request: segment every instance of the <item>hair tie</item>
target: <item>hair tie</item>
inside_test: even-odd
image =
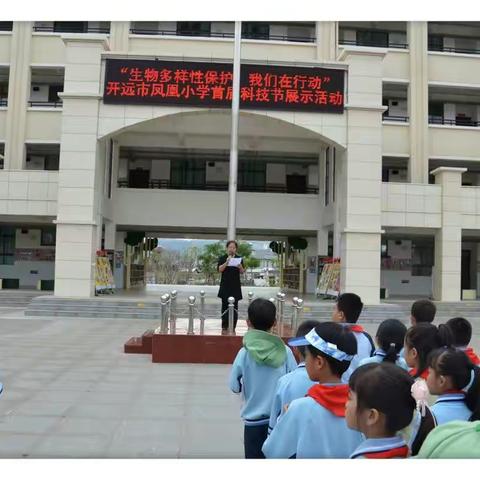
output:
[[[429,390],[425,380],[421,378],[417,378],[411,388],[411,393],[416,402],[416,409],[420,412],[422,417],[424,417],[426,413],[427,399],[429,394]]]
[[[396,347],[396,344],[392,342],[391,344],[390,342],[390,347]]]
[[[475,378],[475,372],[473,368],[471,370],[470,379],[469,383],[463,388],[462,389],[463,392],[467,393],[472,386],[474,382]]]

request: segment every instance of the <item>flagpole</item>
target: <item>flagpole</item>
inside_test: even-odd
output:
[[[239,112],[240,86],[240,68],[241,46],[241,21],[235,21],[234,59],[233,66],[233,81],[232,102],[231,115],[232,113],[231,130],[230,155],[229,170],[229,190],[228,213],[228,217],[227,240],[234,240],[236,237],[236,209],[237,191],[238,169],[238,134]]]

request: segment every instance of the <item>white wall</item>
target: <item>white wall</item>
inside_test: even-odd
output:
[[[286,181],[286,164],[280,164],[268,163],[266,167],[266,183],[276,185],[285,185]]]
[[[388,114],[392,116],[408,116],[408,104],[407,100],[399,99],[389,99],[388,103],[389,107]],[[393,103],[397,103],[394,106]]]
[[[410,271],[405,271],[385,270],[381,269],[381,288],[388,288],[388,294],[391,296],[399,295],[397,296],[419,296],[428,297],[432,295],[432,277],[412,276]]]
[[[170,180],[170,160],[152,160],[151,165],[151,179],[163,179]]]
[[[49,91],[49,85],[40,84],[36,84],[31,86],[30,97],[30,101],[48,101]],[[34,91],[34,87],[39,89],[38,91]]]
[[[206,182],[228,182],[229,170],[229,162],[222,162],[218,161],[212,162],[206,161]],[[213,162],[213,166],[209,165]]]

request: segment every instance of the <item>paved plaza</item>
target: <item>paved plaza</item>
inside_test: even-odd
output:
[[[239,397],[229,392],[227,382],[230,367],[226,365],[204,365],[152,364],[149,355],[127,355],[122,352],[125,340],[157,326],[155,321],[124,319],[58,318],[28,318],[20,308],[4,308],[0,307],[0,377],[5,389],[0,398],[0,458],[243,458],[243,428],[239,415],[241,402]],[[472,344],[480,350],[480,321],[471,318],[476,334]],[[373,334],[378,326],[373,323],[365,326]]]

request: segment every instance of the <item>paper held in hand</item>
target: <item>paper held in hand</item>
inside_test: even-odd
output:
[[[237,257],[239,258],[231,258],[229,261],[228,266],[234,267],[238,267],[241,263],[242,261],[242,257]]]

